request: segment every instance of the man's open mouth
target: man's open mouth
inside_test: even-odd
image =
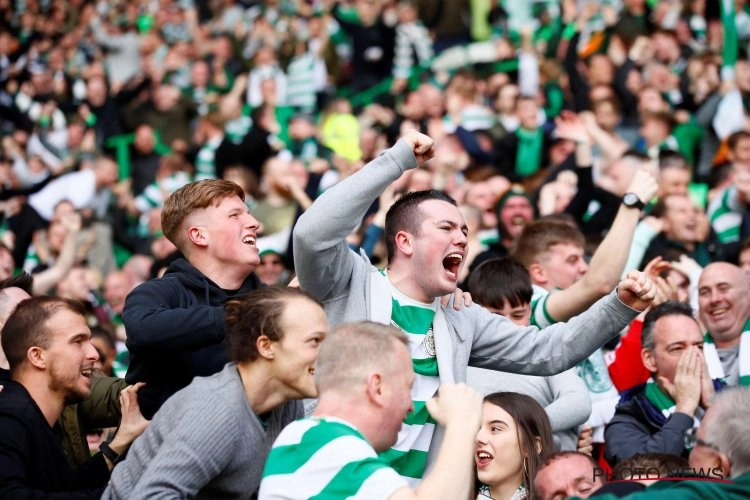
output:
[[[459,269],[461,263],[463,259],[463,255],[459,253],[451,253],[443,259],[443,265],[448,275],[454,279],[458,279]]]

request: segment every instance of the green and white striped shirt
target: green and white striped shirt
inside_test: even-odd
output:
[[[198,153],[195,162],[195,180],[216,179],[217,175],[215,160],[216,151],[219,147],[223,139],[223,135],[220,135],[208,140]]]
[[[531,302],[531,307],[532,311],[530,321],[531,325],[536,326],[541,329],[556,323],[556,320],[552,318],[547,310],[547,300],[550,294],[549,291],[537,285],[532,284],[532,288],[533,292]]]
[[[396,444],[388,451],[381,453],[381,457],[388,461],[414,488],[418,485],[424,473],[430,444],[434,433],[436,423],[429,413],[425,405],[426,401],[435,396],[440,385],[437,361],[436,356],[429,354],[426,346],[427,334],[431,330],[433,319],[440,301],[436,298],[430,305],[413,300],[402,293],[391,284],[392,297],[392,323],[407,334],[409,341],[409,348],[415,373],[415,379],[412,391],[414,411],[408,415],[398,435]]]
[[[720,243],[729,243],[738,241],[740,238],[740,232],[742,220],[742,214],[744,210],[738,198],[738,192],[736,186],[730,186],[712,200],[708,208],[707,213],[711,224],[716,233]]]
[[[269,454],[263,473],[258,499],[357,499],[388,498],[397,490],[407,485],[406,481],[379,456],[359,431],[346,421],[331,417],[318,417],[298,420],[288,425],[277,438]]]
[[[292,106],[297,107],[307,112],[311,112],[315,109],[316,101],[316,66],[319,61],[310,51],[295,57],[290,62],[286,72],[287,76],[286,104]]]

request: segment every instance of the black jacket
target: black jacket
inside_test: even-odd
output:
[[[126,344],[130,353],[130,363],[126,377],[127,383],[147,382],[138,394],[141,411],[149,420],[167,398],[189,384],[195,376],[207,376],[218,373],[229,360],[228,350],[225,341],[224,304],[230,297],[242,295],[262,286],[255,274],[250,274],[238,291],[223,290],[184,259],[178,259],[170,265],[163,277],[146,282],[139,286],[128,295],[122,315],[127,334]]]
[[[0,396],[0,498],[7,499],[99,499],[109,478],[108,468],[101,454],[73,473],[64,455],[59,424],[51,428],[41,411],[24,386],[14,381],[5,379],[1,383],[5,386]]]

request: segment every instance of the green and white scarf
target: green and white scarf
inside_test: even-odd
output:
[[[645,388],[645,397],[650,402],[661,412],[663,416],[667,419],[675,412],[676,404],[669,395],[664,392],[657,384],[653,377],[650,377]]]
[[[739,39],[735,18],[734,0],[721,0],[720,5],[720,10],[724,36],[724,44],[722,54],[722,79],[725,80],[734,77],[734,67],[738,57]]]
[[[534,130],[527,130],[520,127],[515,132],[518,139],[518,143],[515,166],[515,172],[519,177],[524,178],[533,175],[539,170],[541,166],[543,143],[543,132],[541,128]]]
[[[750,386],[750,317],[745,324],[740,338],[739,357],[738,361],[739,369],[739,386]],[[714,379],[724,379],[726,375],[720,360],[717,349],[713,340],[709,333],[704,334],[704,346],[703,351],[711,378]]]

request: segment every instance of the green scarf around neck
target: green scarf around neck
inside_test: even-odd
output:
[[[661,389],[653,378],[650,378],[647,383],[645,389],[645,397],[650,402],[660,411],[665,418],[669,418],[675,411],[676,404],[669,395],[668,395]]]

